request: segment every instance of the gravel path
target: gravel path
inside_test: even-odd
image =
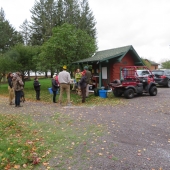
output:
[[[51,104],[40,102],[32,102],[26,101],[21,108],[16,108],[7,104],[7,98],[0,96],[0,113],[6,113],[31,114],[35,116],[36,120],[41,121],[49,119],[49,117],[57,112],[68,114],[71,118],[76,119],[80,117],[86,122],[90,124],[95,124],[99,126],[103,126],[106,130],[106,133],[96,139],[97,143],[93,139],[89,139],[88,144],[88,148],[84,145],[79,146],[75,151],[75,156],[74,163],[68,161],[66,165],[67,169],[80,170],[157,170],[170,170],[170,97],[170,88],[158,88],[158,96],[153,97],[146,95],[128,100],[122,97],[123,104],[115,106],[102,106],[84,107],[86,106],[78,107],[74,106],[70,107],[61,107],[57,104]],[[50,166],[57,170],[56,166],[58,161],[55,158],[50,161]],[[88,149],[88,159],[82,159],[83,149]]]

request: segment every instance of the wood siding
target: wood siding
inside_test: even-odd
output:
[[[121,62],[113,64],[112,63],[111,70],[110,82],[114,80],[115,79],[120,79],[120,71],[121,67],[128,66],[134,66],[134,61],[131,55],[129,54],[131,53],[127,53],[123,58],[121,61]]]

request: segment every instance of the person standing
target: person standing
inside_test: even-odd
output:
[[[80,88],[81,88],[82,98],[82,103],[85,103],[86,93],[86,88],[87,84],[85,72],[84,70],[83,72],[81,72],[82,77],[81,78],[79,82]]]
[[[85,66],[84,68],[86,79],[87,84],[86,87],[86,97],[90,96],[89,95],[89,85],[91,82],[91,78],[92,74],[91,73],[88,69],[88,66]]]
[[[16,72],[13,76],[12,83],[15,93],[15,107],[22,107],[22,105],[20,105],[21,91],[23,90],[24,84],[21,78],[20,77],[21,74],[18,72]]]
[[[8,82],[8,86],[9,98],[9,105],[13,105],[14,103],[13,104],[14,94],[14,90],[12,85],[12,81],[13,75],[10,71],[10,74],[9,72],[7,78]]]
[[[60,86],[58,78],[58,74],[56,72],[55,76],[56,75],[55,79],[58,86],[58,89],[56,94],[59,94],[59,88]]]
[[[56,100],[56,96],[59,86],[56,79],[56,75],[53,75],[52,84],[53,98],[53,103],[57,103]]]
[[[58,76],[58,80],[60,85],[60,91],[59,102],[61,105],[62,101],[62,96],[64,91],[66,91],[67,97],[67,105],[70,106],[71,106],[70,99],[70,82],[71,80],[70,73],[65,70],[67,70],[67,66],[65,64],[63,67],[63,71],[60,72]]]
[[[36,99],[39,100],[40,100],[40,86],[41,86],[39,82],[37,76],[34,80],[34,81],[33,85],[36,92]]]
[[[80,69],[77,69],[76,72],[75,76],[76,84],[77,88],[80,88],[79,82],[82,76],[81,71],[80,73]]]

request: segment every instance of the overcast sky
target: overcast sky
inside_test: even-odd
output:
[[[97,31],[98,51],[114,48],[130,45],[132,45],[140,57],[146,58],[154,61],[160,63],[167,60],[170,60],[170,0],[89,0],[89,4],[97,23],[96,25]],[[0,7],[2,7],[5,12],[7,20],[19,31],[19,27],[24,21],[26,18],[30,22],[30,10],[34,5],[35,0],[0,0]]]

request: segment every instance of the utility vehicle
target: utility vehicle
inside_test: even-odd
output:
[[[144,94],[142,93],[147,93],[151,95],[152,96],[156,96],[157,94],[157,89],[156,84],[154,80],[154,77],[151,71],[145,66],[126,66],[121,69],[121,75],[122,79],[121,80],[117,79],[112,82],[108,84],[112,89],[114,96],[119,97],[123,95],[124,95],[125,98],[129,99],[133,98],[135,94],[140,95]]]

